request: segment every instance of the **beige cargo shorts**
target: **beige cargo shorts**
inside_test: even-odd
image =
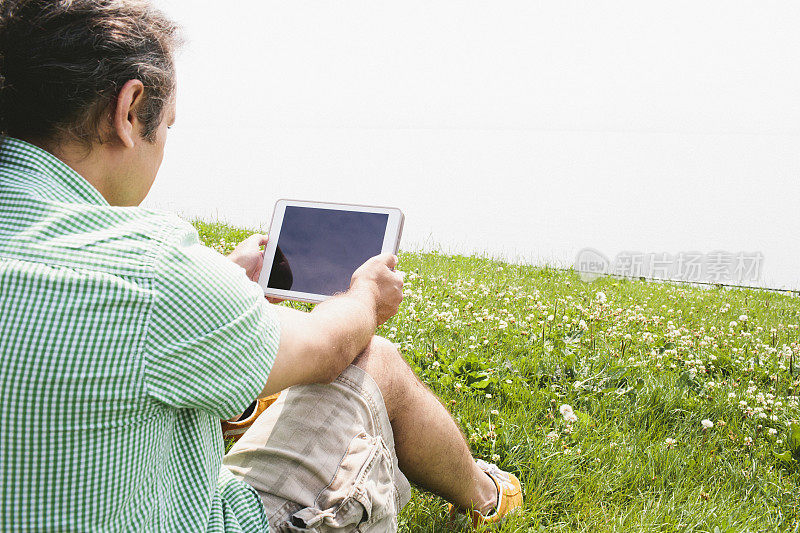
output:
[[[265,410],[224,457],[223,464],[236,476],[256,489],[264,504],[272,532],[388,532],[397,530],[397,515],[410,498],[410,485],[398,467],[392,432],[382,395],[375,381],[360,368],[350,365],[332,384],[295,386],[285,390],[274,404]]]

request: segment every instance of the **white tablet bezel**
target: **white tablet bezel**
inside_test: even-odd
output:
[[[404,221],[404,216],[400,209],[396,208],[335,203],[281,199],[276,202],[269,231],[267,244],[265,248],[263,266],[258,282],[266,296],[282,299],[312,303],[319,303],[332,296],[291,290],[277,289],[267,287],[286,207],[292,206],[372,213],[388,214],[387,226],[380,254],[388,253],[397,254]]]

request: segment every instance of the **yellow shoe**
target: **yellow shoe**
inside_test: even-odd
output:
[[[221,421],[223,436],[224,439],[232,439],[235,443],[241,436],[268,407],[277,400],[279,393],[263,398],[259,398],[248,407],[243,414],[234,417],[230,419]]]
[[[475,510],[470,511],[473,526],[478,527],[479,525],[500,523],[507,515],[521,511],[523,499],[521,484],[517,477],[511,473],[500,470],[497,466],[479,459],[475,462],[494,482],[497,488],[497,503],[490,515],[484,515]],[[451,519],[466,512],[449,505]]]

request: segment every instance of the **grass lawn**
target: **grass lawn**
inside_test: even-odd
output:
[[[666,283],[601,279],[587,284],[572,272],[508,264],[488,259],[425,253],[401,253],[399,269],[407,272],[402,309],[377,333],[394,341],[421,378],[437,393],[459,422],[475,455],[515,473],[523,483],[526,500],[524,516],[507,521],[501,531],[800,531],[800,435],[798,397],[800,386],[800,300],[795,296],[755,290],[689,287]],[[402,531],[448,531],[445,501],[417,490],[401,516]],[[222,225],[197,222],[205,243],[225,253],[250,232]]]

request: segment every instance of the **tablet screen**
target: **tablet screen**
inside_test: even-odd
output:
[[[292,206],[286,206],[268,284],[269,288],[291,290],[317,294],[330,295],[348,290],[353,272],[369,258],[381,253],[389,215],[384,213],[372,213]]]

